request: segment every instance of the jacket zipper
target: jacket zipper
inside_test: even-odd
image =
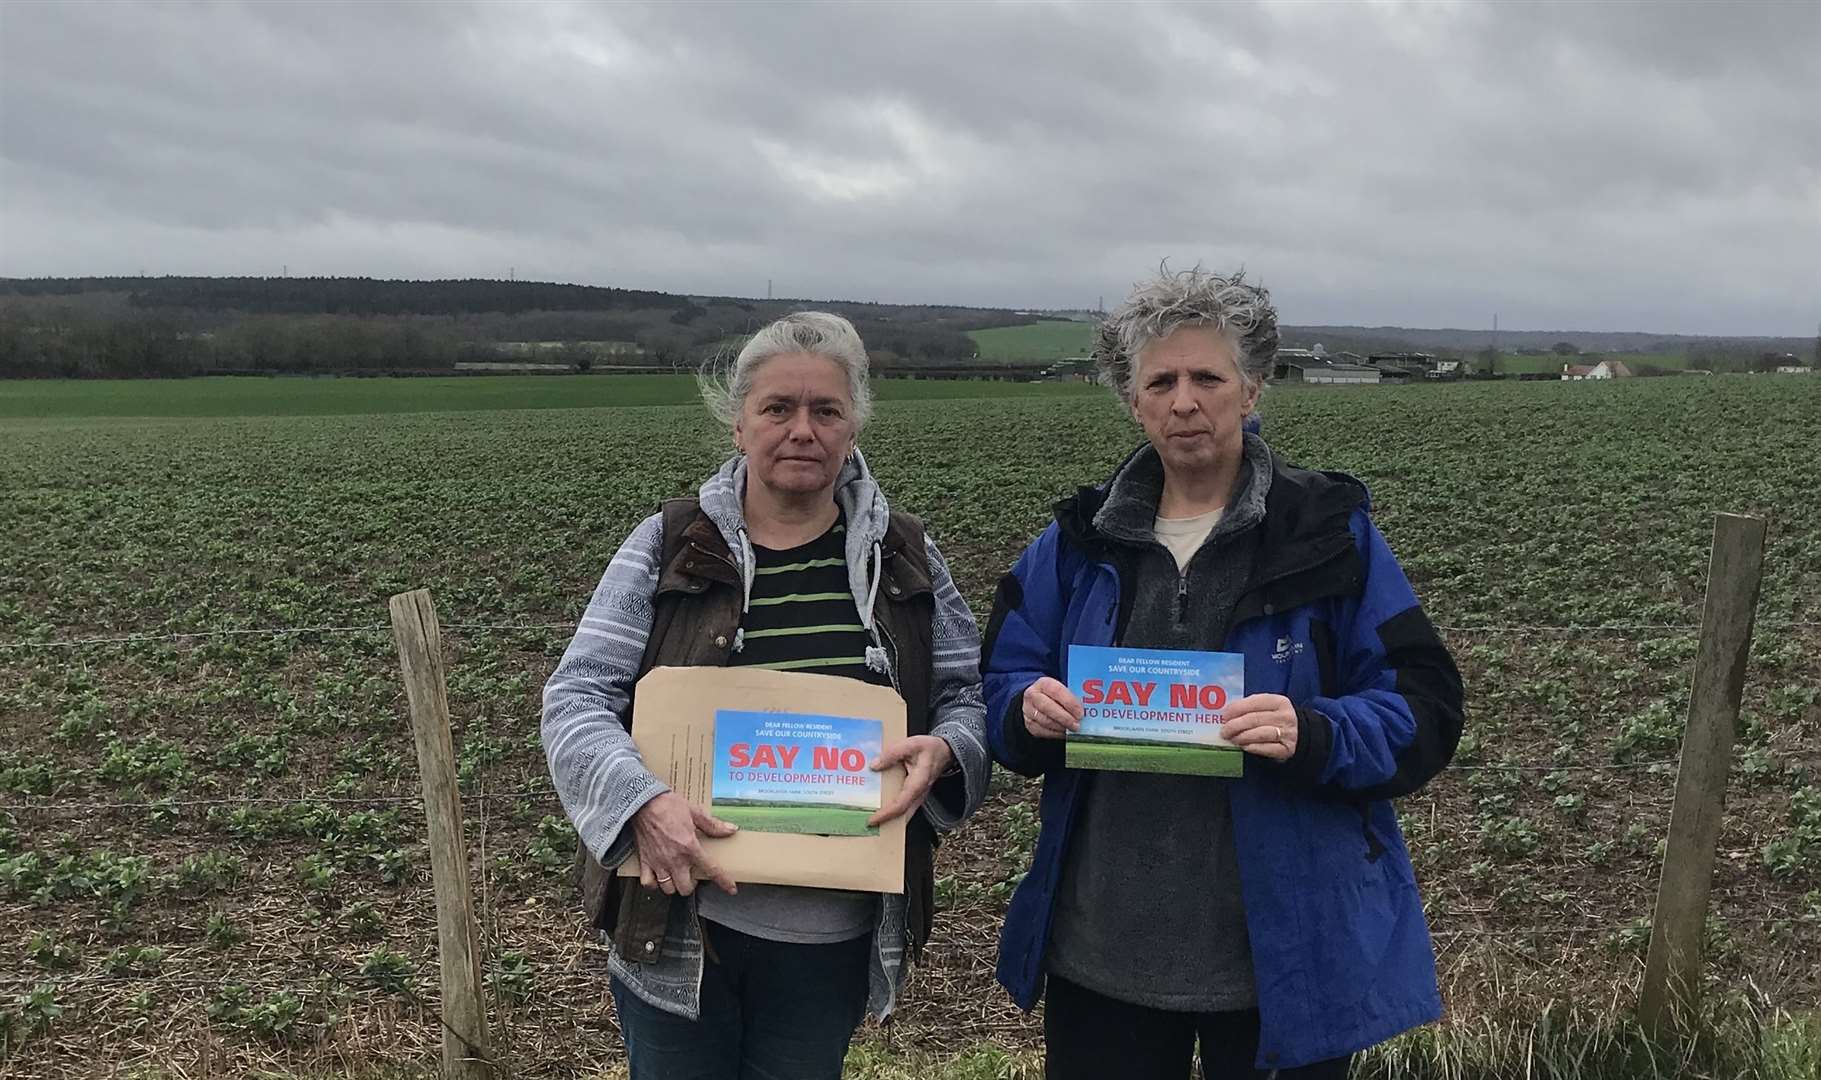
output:
[[[903,693],[898,676],[898,652],[897,647],[888,630],[874,615],[873,622],[876,637],[880,640],[886,651],[889,678],[893,689],[902,697]]]
[[[873,610],[866,613],[873,627],[875,638],[886,652],[889,679],[894,690],[902,698],[903,694],[898,675],[898,652],[896,644],[885,625],[877,617],[877,599]],[[908,906],[908,895],[905,919],[906,949],[900,963],[909,963],[917,948],[916,933]],[[872,960],[878,961],[883,969],[883,961],[880,953],[882,946],[875,925]],[[878,571],[882,584],[885,572],[883,559],[891,557],[889,552],[882,555]],[[894,1005],[897,993],[895,987],[891,992]],[[881,898],[881,919],[885,901]],[[885,1022],[889,1025],[892,1017],[888,1015]]]
[[[878,617],[877,610],[878,601],[875,594],[873,609],[863,614],[871,623],[876,643],[885,650],[888,669],[887,674],[893,689],[902,698],[903,694],[898,675],[898,652],[896,644],[892,639],[888,630]],[[882,551],[877,571],[879,575],[880,584],[884,584],[885,572],[885,560],[892,557],[893,551]]]
[[[1180,629],[1185,625],[1189,590],[1189,571],[1187,566],[1179,566],[1178,585],[1174,608],[1174,625]],[[1150,545],[1164,555],[1170,564],[1176,564],[1176,559],[1174,552],[1160,542],[1153,539]]]
[[[721,563],[734,572],[736,576],[740,575],[740,570],[730,557],[723,556],[703,548],[692,540],[689,545],[691,550],[704,557]]]

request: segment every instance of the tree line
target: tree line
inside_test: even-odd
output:
[[[852,319],[880,368],[966,366],[978,358],[969,330],[1030,323],[1031,313],[954,306],[689,296],[605,287],[491,280],[401,281],[364,278],[92,277],[0,280],[0,377],[163,377],[215,372],[392,373],[451,371],[457,363],[545,360],[583,368],[620,363],[682,368],[737,347],[744,337],[783,313],[808,307],[834,311]],[[1685,352],[1692,367],[1729,372],[1773,369],[1808,344],[1801,339],[1651,339],[1644,335],[1602,335],[1658,353]],[[1410,349],[1449,332],[1343,327],[1284,327],[1286,345],[1324,341],[1329,352]],[[1521,351],[1585,357],[1587,342],[1558,340],[1525,331]],[[1423,351],[1482,359],[1490,344],[1479,350],[1430,346]]]
[[[457,363],[541,360],[584,368],[616,364],[686,367],[737,347],[743,338],[775,317],[811,305],[803,301],[688,297],[631,290],[495,281],[396,282],[367,279],[87,278],[83,279],[0,279],[0,377],[168,377],[219,372],[336,373],[413,373],[451,371]],[[1008,311],[850,302],[817,302],[854,320],[878,365],[893,368],[969,364],[978,350],[966,330],[1028,322],[1031,317]]]
[[[448,315],[498,312],[511,314],[535,311],[596,311],[622,309],[674,309],[688,306],[688,298],[659,292],[567,284],[469,279],[417,281],[346,277],[96,277],[52,279],[0,279],[0,296],[73,296],[90,293],[121,293],[135,309],[229,310],[250,314],[327,315]]]
[[[0,310],[0,377],[104,378],[172,377],[221,372],[340,373],[452,370],[462,360],[491,360],[499,356],[498,347],[463,341],[446,329],[427,327],[413,319],[381,318],[253,316],[219,330],[191,330],[174,318],[152,315],[123,318],[98,317],[84,312],[59,312],[46,317],[23,317],[11,310]]]

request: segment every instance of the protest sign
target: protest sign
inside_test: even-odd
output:
[[[906,706],[894,690],[848,678],[745,667],[658,667],[646,674],[635,687],[632,734],[647,768],[688,801],[742,827],[731,838],[702,838],[704,849],[735,881],[895,893],[903,892],[905,817],[872,830],[864,820],[897,795],[905,776],[902,766],[874,774],[865,768],[883,747],[906,736]],[[620,867],[620,875],[638,874],[636,854]],[[869,782],[872,793],[862,796],[829,793],[865,791]],[[790,804],[739,807],[744,802]],[[717,740],[717,731],[725,724],[727,738]],[[811,797],[792,801],[791,791]]]
[[[866,823],[880,808],[881,776],[867,767],[882,751],[882,723],[875,719],[722,709],[716,711],[714,769],[710,810],[714,816],[752,831],[837,835],[870,835],[877,831]]]
[[[1244,694],[1244,658],[1239,654],[1189,651],[1073,646],[1069,650],[1068,687],[1082,703],[1084,716],[1079,731],[1068,734],[1064,759],[1068,767],[1234,777],[1243,773],[1243,752],[1221,736],[1225,708]]]

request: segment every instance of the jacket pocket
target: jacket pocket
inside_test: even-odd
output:
[[[623,961],[637,963],[654,963],[661,957],[673,898],[656,888],[646,888],[634,878],[620,879],[618,915],[611,937],[613,946]]]

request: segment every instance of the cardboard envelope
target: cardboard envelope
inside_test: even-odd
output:
[[[878,719],[882,724],[885,745],[906,735],[906,705],[894,690],[843,677],[736,667],[658,667],[641,678],[635,688],[632,735],[647,768],[696,807],[710,807],[716,710],[764,711]],[[703,838],[704,851],[736,881],[892,893],[904,892],[905,815],[881,826],[875,836],[836,836],[762,832],[745,829],[726,839]],[[882,803],[888,805],[898,796],[906,774],[896,766],[882,775]],[[621,876],[639,875],[636,853],[618,871]]]

